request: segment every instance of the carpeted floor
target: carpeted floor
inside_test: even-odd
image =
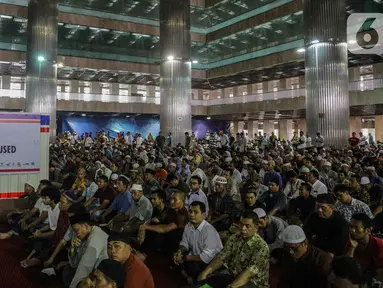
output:
[[[41,288],[42,286],[40,283],[34,283],[34,279],[37,279],[41,268],[27,269],[21,267],[20,262],[27,256],[27,252],[23,248],[22,237],[14,237],[8,240],[0,240],[0,288]],[[185,285],[185,283],[181,276],[175,271],[171,270],[169,265],[158,255],[153,255],[145,261],[152,272],[155,282],[156,288],[179,288]],[[279,273],[272,268],[270,280],[271,287],[277,287],[276,284]],[[51,288],[59,288],[57,284],[53,286],[44,286],[42,287]]]

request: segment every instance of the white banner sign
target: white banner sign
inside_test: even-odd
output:
[[[33,114],[22,114],[0,113],[0,174],[40,173],[40,116]]]

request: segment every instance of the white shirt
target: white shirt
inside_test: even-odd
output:
[[[57,226],[57,224],[60,212],[60,207],[59,202],[52,211],[52,209],[49,205],[48,208],[48,219],[50,228],[52,231],[56,230]]]
[[[317,197],[317,195],[328,193],[327,186],[318,180],[312,185],[311,194],[312,196]]]
[[[300,149],[304,149],[306,146],[306,138],[304,135],[300,137],[299,140],[300,140],[299,143],[300,143],[297,148]]]
[[[235,181],[239,184],[242,182],[242,174],[236,169],[234,169],[233,174],[233,176],[232,176]]]
[[[128,145],[132,145],[133,143],[133,136],[131,135],[125,135],[124,139],[126,144]]]
[[[136,146],[137,148],[141,146],[143,142],[143,138],[141,137],[137,137],[136,142]]]
[[[196,230],[193,225],[189,223],[185,226],[182,239],[179,245],[184,247],[189,251],[189,255],[198,255],[205,264],[209,264],[214,257],[223,249],[222,243],[218,233],[214,227],[206,221],[204,219],[201,223]]]
[[[319,148],[324,147],[324,137],[320,135],[321,136],[316,136],[316,141],[315,139],[316,145],[316,147]]]
[[[209,214],[209,206],[207,197],[205,193],[200,189],[199,191],[195,192],[190,191],[187,195],[185,202],[185,206],[188,210],[190,207],[191,203],[193,203],[195,201],[199,201],[205,204],[206,209],[205,218],[207,218]]]
[[[39,198],[36,202],[34,208],[38,209],[39,210],[39,214],[41,217],[41,215],[44,211],[48,211],[49,206],[45,205],[43,202],[42,198]],[[45,219],[43,223],[46,224],[48,224],[48,219],[49,218]]]
[[[92,138],[88,136],[85,140],[84,145],[86,147],[90,147],[93,142]]]
[[[289,199],[297,198],[299,195],[299,189],[301,185],[304,181],[300,179],[297,179],[295,183],[293,183],[289,181],[287,182],[285,187],[283,191]]]

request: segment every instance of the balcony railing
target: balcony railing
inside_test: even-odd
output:
[[[299,89],[285,90],[274,92],[263,93],[251,95],[237,96],[228,98],[224,98],[207,100],[192,100],[192,106],[204,106],[225,105],[247,103],[262,101],[266,101],[284,99],[291,99],[305,96],[305,91],[304,87]],[[129,103],[136,103],[160,105],[160,97],[154,97],[126,96],[116,95],[88,94],[57,92],[57,100],[72,101],[91,101],[106,102]],[[362,91],[373,90],[383,88],[383,79],[374,79],[372,80],[358,81],[349,83],[349,91]],[[0,89],[0,97],[21,98],[25,98],[25,90],[20,90]]]

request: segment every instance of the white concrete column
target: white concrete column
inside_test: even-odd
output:
[[[349,81],[352,82],[356,81],[360,81],[360,68],[359,66],[357,67],[351,67],[347,70],[349,70]]]
[[[373,72],[375,80],[377,78],[383,78],[383,63],[381,62],[379,63],[377,63],[373,64]]]
[[[252,84],[248,84],[247,87],[247,95],[252,95],[253,93],[253,85]]]
[[[244,123],[245,125],[244,121],[238,121],[238,131],[239,133],[243,132],[244,128]]]
[[[299,88],[304,88],[305,86],[305,77],[306,76],[302,75],[300,76],[299,77]]]
[[[298,133],[299,135],[300,131],[302,131],[306,134],[307,133],[306,126],[306,119],[300,119],[297,121],[298,127]],[[312,134],[311,137],[313,137]]]
[[[376,116],[375,117],[375,142],[383,140],[383,115],[378,115]],[[353,132],[352,130],[351,132]]]
[[[200,89],[198,89],[198,100],[203,100],[204,90]]]
[[[361,132],[362,128],[362,127],[361,117],[350,117],[350,134],[356,132],[358,136],[359,132]],[[375,129],[379,128],[378,127],[376,120],[375,122]],[[377,119],[378,116],[376,116],[375,119]],[[379,118],[378,119],[379,121]]]
[[[279,91],[286,90],[287,84],[286,78],[282,79],[279,80],[279,85],[278,89]]]
[[[155,86],[146,86],[147,96],[148,97],[153,97],[154,99],[155,95]]]
[[[101,87],[100,82],[90,82],[90,93],[93,94],[101,94]]]
[[[270,136],[272,131],[273,133],[274,131],[274,120],[264,120],[263,125],[263,129],[265,134],[266,132],[268,136]]]
[[[11,76],[7,75],[3,75],[2,78],[1,85],[1,89],[5,89],[9,90],[10,88],[11,80]]]
[[[129,96],[136,95],[137,93],[137,85],[129,85]]]
[[[119,95],[119,83],[110,83],[109,90],[110,88],[110,95]]]
[[[74,92],[74,93],[78,93],[83,94],[85,93],[84,88],[85,90],[85,86],[79,86],[78,89],[79,87],[78,92]]]
[[[235,97],[239,96],[238,91],[238,89],[239,91],[238,86],[234,87],[233,88],[233,97]]]
[[[254,137],[255,130],[253,129],[255,128],[254,123],[256,121],[248,120],[247,124],[248,130],[248,135],[249,139],[253,139]]]
[[[77,80],[71,80],[69,84],[70,85],[69,90],[70,93],[79,93],[79,81]]]
[[[236,134],[239,133],[239,121],[234,121],[233,124],[233,136],[235,137]]]
[[[293,121],[291,120],[286,120],[282,119],[284,120],[279,120],[279,138],[283,140],[291,140],[293,135]]]

